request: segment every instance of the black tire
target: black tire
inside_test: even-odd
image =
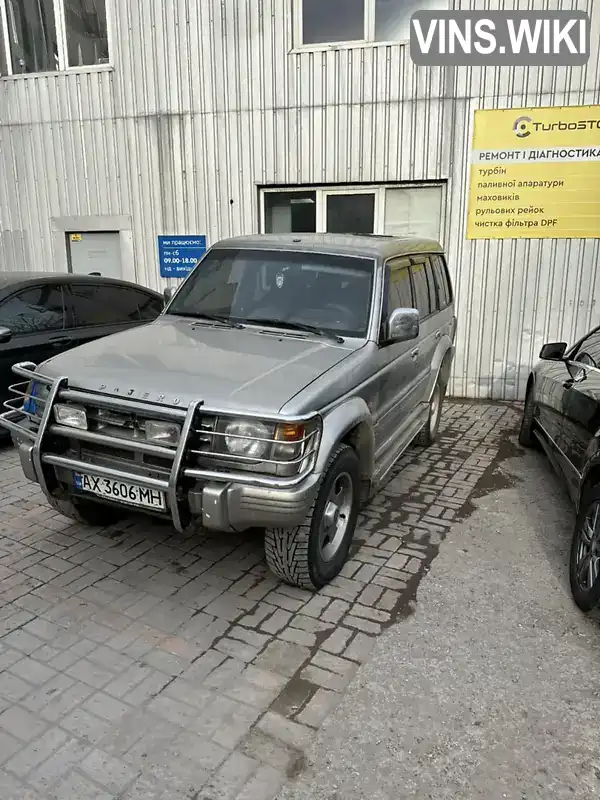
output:
[[[530,388],[526,396],[519,435],[519,443],[524,447],[529,449],[537,447],[537,440],[533,433],[534,419],[534,407],[533,388]]]
[[[113,508],[107,505],[93,501],[81,498],[65,497],[57,497],[53,496],[47,500],[53,508],[64,516],[88,526],[97,527],[104,527],[113,524],[123,517],[123,511],[118,507]]]
[[[428,420],[416,438],[415,443],[421,447],[430,447],[437,439],[442,413],[442,408],[446,392],[446,388],[438,378],[429,405]]]
[[[597,485],[585,491],[577,517],[571,547],[569,569],[570,585],[573,598],[577,606],[586,613],[594,609],[600,602],[600,485]],[[592,574],[590,575],[588,560],[586,568],[586,553],[591,554],[592,568]],[[587,530],[599,531],[596,536],[589,536]]]
[[[286,583],[310,590],[317,590],[329,582],[339,573],[346,561],[354,533],[361,500],[361,481],[359,459],[354,450],[346,445],[341,445],[331,458],[320,485],[315,501],[302,524],[294,528],[268,528],[265,532],[265,552],[267,563],[272,572]],[[326,558],[326,547],[334,547],[335,541],[328,544],[327,539],[323,540],[326,507],[330,501],[331,493],[336,491],[336,482],[340,485],[351,485],[351,497],[348,502],[348,513],[336,515],[336,526],[340,519],[344,527],[331,558]]]

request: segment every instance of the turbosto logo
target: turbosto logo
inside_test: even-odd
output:
[[[575,131],[600,130],[600,119],[591,119],[567,122],[562,120],[551,122],[543,122],[535,121],[527,116],[521,116],[515,119],[512,129],[515,135],[519,138],[525,138],[529,136],[533,133],[563,131]]]
[[[530,135],[531,133],[530,127],[532,122],[531,118],[526,116],[521,116],[516,119],[513,126],[513,130],[518,138],[524,138]]]

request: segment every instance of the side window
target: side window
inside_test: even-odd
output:
[[[446,265],[443,259],[440,255],[435,255],[431,257],[438,294],[440,309],[444,309],[451,303],[452,299],[451,287],[448,273]]]
[[[71,290],[73,303],[74,327],[85,326],[106,325],[139,322],[141,318],[138,303],[139,292],[118,286],[83,283],[71,285]]]
[[[593,332],[584,339],[574,356],[574,360],[590,366],[600,367],[600,330]]]
[[[37,287],[25,289],[9,298],[0,306],[0,324],[8,328],[15,334],[28,334],[62,330],[64,326],[64,307],[62,286],[44,284]]]
[[[411,284],[410,271],[410,260],[407,258],[396,258],[388,262],[389,272],[388,301],[388,313],[392,311],[396,308],[415,308],[415,303]]]
[[[142,292],[136,292],[140,318],[144,321],[152,321],[162,312],[164,305],[162,300],[151,295],[148,295]]]
[[[422,266],[424,270],[427,284],[429,300],[430,312],[433,313],[439,310],[437,291],[434,277],[433,268],[430,256],[425,256],[421,257],[412,257],[411,261],[415,268],[418,266]]]
[[[420,318],[423,319],[429,316],[435,308],[435,302],[432,307],[430,288],[425,263],[415,263],[411,268],[415,292],[416,306],[420,313]]]

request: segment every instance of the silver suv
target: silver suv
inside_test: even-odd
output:
[[[168,518],[180,532],[194,524],[226,532],[263,527],[268,566],[285,582],[316,590],[338,574],[347,557],[361,504],[368,500],[412,441],[429,446],[436,436],[454,352],[455,321],[452,288],[440,244],[423,239],[323,234],[251,236],[222,241],[212,247],[167,304],[164,313],[148,325],[81,346],[40,364],[17,364],[13,371],[26,381],[13,387],[15,393],[0,421],[13,435],[26,477],[40,484],[50,504],[68,517],[98,526],[133,508]]]

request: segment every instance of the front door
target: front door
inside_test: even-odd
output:
[[[580,343],[576,353],[571,353],[567,365],[570,377],[564,384],[563,411],[563,422],[559,438],[559,445],[573,468],[572,480],[576,485],[579,475],[583,472],[588,455],[590,445],[600,430],[600,332],[594,331]]]
[[[380,377],[375,427],[375,441],[378,459],[401,439],[409,421],[410,413],[418,404],[419,376],[418,340],[381,346],[378,352]],[[410,272],[410,258],[403,257],[391,260],[386,267],[387,288],[383,320],[396,308],[415,308]]]
[[[560,438],[563,421],[563,414],[565,385],[571,381],[571,375],[564,361],[548,361],[543,363],[538,376],[535,394],[538,412],[537,419],[540,425],[555,445],[560,446]]]

